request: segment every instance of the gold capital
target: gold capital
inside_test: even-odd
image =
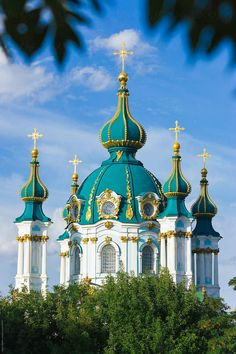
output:
[[[175,122],[175,127],[173,128],[169,128],[170,131],[174,131],[175,133],[175,141],[178,142],[178,137],[180,132],[185,130],[185,128],[179,126],[179,123],[177,119]]]
[[[43,136],[41,133],[40,135],[36,128],[34,128],[34,132],[33,130],[32,134],[28,134],[28,136],[30,139],[31,137],[34,142],[34,149],[36,150],[37,141],[38,139],[43,137]]]
[[[125,60],[128,54],[129,55],[133,55],[134,53],[135,52],[127,51],[126,48],[126,43],[124,42],[122,42],[122,46],[120,51],[112,53],[115,55],[119,55],[121,57],[122,63],[122,73],[126,72],[125,71]]]

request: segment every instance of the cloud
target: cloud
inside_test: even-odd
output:
[[[142,40],[140,32],[136,30],[132,29],[126,29],[107,37],[97,37],[90,41],[90,50],[93,51],[105,49],[110,53],[115,50],[119,50],[124,41],[128,50],[135,50],[135,54],[145,54],[149,53],[154,49],[149,43]]]
[[[101,91],[106,89],[112,86],[114,82],[111,76],[105,68],[101,67],[98,67],[86,66],[82,68],[77,68],[72,71],[71,76],[72,81],[77,84],[81,85],[93,91]]]

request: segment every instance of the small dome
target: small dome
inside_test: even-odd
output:
[[[204,168],[201,170],[202,178],[200,182],[201,188],[201,190],[200,195],[196,202],[193,204],[191,209],[192,213],[195,218],[208,217],[214,217],[217,213],[217,208],[213,201],[211,199],[208,193],[208,182],[206,178],[207,176],[207,170],[208,169]]]
[[[39,163],[37,160],[38,153],[36,149],[35,149],[33,150],[32,151],[32,161],[30,162],[30,166],[31,170],[29,179],[26,183],[22,188],[20,192],[20,195],[23,201],[31,201],[42,202],[47,199],[48,195],[48,191],[46,187],[42,182],[39,177],[38,172]]]
[[[146,135],[145,131],[141,125],[132,117],[129,110],[128,101],[129,91],[126,87],[126,83],[128,79],[127,73],[121,73],[119,76],[120,83],[121,85],[118,91],[118,104],[116,113],[112,119],[105,123],[100,132],[100,139],[102,144],[105,148],[126,146],[133,147],[137,149],[142,148],[146,141]]]
[[[179,143],[175,143],[173,146],[174,152],[175,153],[173,157],[172,158],[172,171],[170,176],[164,184],[163,187],[163,191],[165,195],[167,198],[172,197],[180,197],[185,198],[191,191],[191,187],[190,183],[186,180],[182,173],[181,168],[180,161],[181,163],[181,158],[178,153],[179,153],[179,149],[180,147]]]

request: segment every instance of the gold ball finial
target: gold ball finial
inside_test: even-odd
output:
[[[32,158],[35,159],[38,157],[38,151],[35,147],[32,151]]]
[[[128,76],[125,72],[121,72],[118,77],[118,81],[119,80],[121,85],[123,86],[124,84],[125,86],[128,80]]]
[[[201,171],[202,177],[205,178],[206,178],[208,170],[207,172],[207,170],[204,166]]]
[[[79,181],[78,180],[78,174],[77,173],[73,173],[72,176],[72,180],[75,182]]]
[[[173,145],[174,146],[172,146],[175,153],[178,153],[180,149],[180,143],[176,141]]]

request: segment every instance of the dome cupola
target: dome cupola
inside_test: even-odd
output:
[[[124,46],[120,52],[114,53],[120,55],[122,59],[122,71],[118,77],[120,84],[118,91],[118,101],[117,110],[113,118],[103,125],[100,132],[100,139],[102,144],[105,148],[118,147],[132,147],[136,149],[142,148],[146,141],[146,134],[144,129],[132,116],[129,110],[128,100],[129,92],[128,88],[126,86],[128,80],[128,76],[124,70],[124,58],[129,54],[134,54],[131,52],[127,52]]]

